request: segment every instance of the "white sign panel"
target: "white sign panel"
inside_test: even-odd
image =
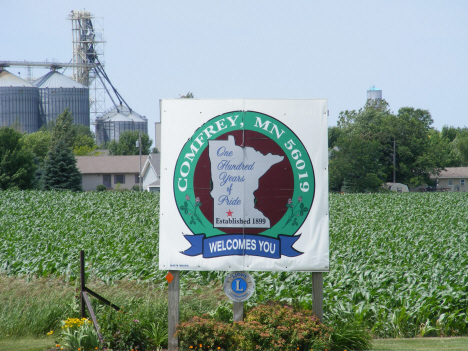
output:
[[[164,270],[283,271],[329,271],[328,203],[328,146],[327,101],[322,99],[300,100],[259,100],[241,99],[219,100],[175,99],[161,101],[161,177],[159,267]]]

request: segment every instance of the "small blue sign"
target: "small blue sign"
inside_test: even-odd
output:
[[[243,293],[247,288],[247,283],[244,279],[240,278],[236,278],[231,284],[231,287],[234,292],[237,293]]]

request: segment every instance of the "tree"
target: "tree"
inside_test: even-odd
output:
[[[76,156],[84,156],[97,154],[96,153],[97,146],[94,139],[88,135],[81,134],[83,135],[77,135],[73,144],[73,151]]]
[[[139,155],[139,149],[136,145],[137,140],[139,140],[139,131],[127,131],[120,134],[119,141],[112,140],[108,145],[109,153],[112,155]],[[143,155],[147,155],[150,153],[152,142],[153,142],[146,133],[141,133],[141,147]]]
[[[194,98],[194,97],[193,93],[189,91],[188,93],[184,95],[180,95],[180,98]]]
[[[48,153],[44,166],[43,179],[43,190],[65,190],[80,191],[82,190],[81,181],[81,175],[76,166],[76,160],[70,148],[69,148],[64,140],[60,140],[55,146],[53,150]]]
[[[468,166],[468,130],[467,132],[461,133],[452,141],[453,148],[460,161],[460,166]]]
[[[90,129],[88,126],[77,124],[73,124],[72,127],[75,131],[76,136],[78,137],[83,136],[87,136],[94,140],[95,139],[95,135]]]
[[[329,167],[330,189],[334,191],[355,192],[374,192],[379,191],[385,179],[385,167],[380,164],[380,159],[382,155],[379,142],[375,140],[367,140],[358,134],[349,133],[341,135],[338,142],[338,146],[330,151]]]
[[[56,117],[58,118],[51,124],[51,137],[50,150],[54,150],[55,146],[62,140],[67,147],[72,147],[74,142],[77,134],[76,130],[73,126],[73,117],[68,107],[62,113]]]
[[[328,130],[328,148],[333,148],[335,147],[339,137],[340,137],[342,130],[338,127],[329,127]]]
[[[430,180],[430,175],[439,171],[449,159],[436,154],[432,148],[437,141],[443,144],[440,140],[435,139],[431,141],[432,126],[433,121],[429,111],[408,107],[400,108],[397,114],[391,113],[388,103],[384,100],[368,100],[364,107],[357,111],[345,111],[340,113],[337,127],[329,128],[330,147],[337,147],[331,152],[335,159],[330,161],[330,188],[337,190],[346,182],[353,191],[376,189],[377,178],[384,182],[393,182],[393,157],[395,144],[396,176],[396,181],[412,185],[427,184]]]
[[[386,178],[388,170],[384,152],[380,140],[386,138],[380,132],[390,113],[387,102],[383,99],[377,103],[370,99],[364,107],[357,111],[345,111],[340,113],[337,127],[329,128],[329,145],[332,149],[330,151],[329,162],[330,190],[337,191],[356,192],[379,191]]]
[[[430,145],[428,154],[430,158],[434,164],[438,165],[442,168],[447,167],[457,167],[461,166],[462,162],[454,144],[445,136],[443,136],[443,133],[438,131],[434,129],[429,132]]]
[[[45,158],[49,150],[51,139],[51,133],[47,131],[39,131],[29,134],[24,134],[21,139],[21,144],[24,149],[32,152],[42,163]]]
[[[431,155],[430,142],[430,133],[433,121],[429,111],[409,107],[399,108],[398,114],[392,118],[389,126],[390,132],[390,136],[396,143],[396,158],[397,166],[396,175],[399,182],[414,185],[420,185],[429,183],[430,174],[437,172],[441,167]]]
[[[34,156],[31,152],[22,148],[20,141],[22,134],[13,128],[7,127],[0,127],[0,189],[18,188],[23,190],[32,188],[33,184],[34,174],[36,167],[33,160]]]

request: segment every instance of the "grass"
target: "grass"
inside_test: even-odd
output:
[[[53,348],[55,344],[52,338],[44,338],[24,337],[19,338],[12,338],[0,339],[0,351],[42,351]]]
[[[468,350],[468,337],[455,337],[451,338],[424,338],[402,339],[375,339],[373,351],[382,350],[407,351],[412,350],[417,351],[421,350],[428,351],[438,351],[443,350],[460,351],[464,351]],[[0,339],[0,351],[42,351],[54,347],[54,343],[51,339],[43,338],[23,337],[21,338],[14,338]]]
[[[0,339],[31,337],[45,337],[50,330],[60,331],[60,321],[72,317],[79,317],[78,282],[70,282],[58,277],[41,278],[9,276],[0,274]],[[88,287],[118,306],[138,309],[140,315],[153,316],[154,320],[163,324],[167,325],[167,283],[162,285],[128,280],[118,281],[108,284],[96,279],[90,279]],[[191,288],[187,293],[181,292],[181,304],[180,317],[182,321],[187,320],[196,315],[200,315],[216,310],[219,304],[226,302],[227,298],[220,287],[207,286],[201,292]],[[96,299],[91,297],[91,302],[99,320],[102,313],[110,308],[99,303]]]
[[[460,351],[464,351],[468,350],[468,337],[437,338],[432,337],[428,338],[397,339],[380,339],[374,340],[374,346],[373,350],[413,350],[436,351],[443,350]]]

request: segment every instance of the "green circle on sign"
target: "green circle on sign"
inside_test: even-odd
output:
[[[284,205],[287,209],[282,218],[273,226],[262,231],[259,235],[274,237],[281,235],[293,236],[305,221],[311,208],[314,199],[315,187],[314,170],[308,152],[295,133],[284,124],[278,120],[262,113],[250,111],[233,111],[213,118],[198,128],[182,149],[178,158],[174,172],[174,197],[181,216],[186,224],[194,234],[204,234],[208,237],[225,234],[221,229],[214,227],[210,220],[206,218],[200,209],[203,205],[195,195],[194,186],[194,175],[196,166],[202,153],[208,146],[208,141],[216,139],[223,135],[241,130],[249,130],[257,132],[272,140],[281,147],[289,162],[293,171],[294,183],[293,195]]]

